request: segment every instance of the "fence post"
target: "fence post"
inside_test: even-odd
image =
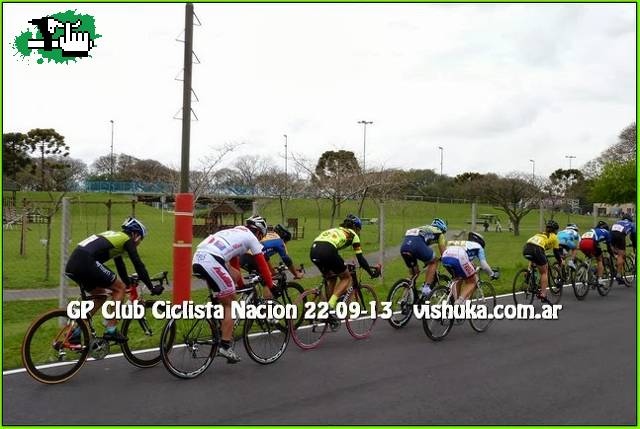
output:
[[[385,254],[384,232],[385,230],[384,205],[384,201],[381,201],[379,205],[379,262],[380,266],[384,266]],[[384,286],[384,276],[381,271],[381,275],[380,278]]]
[[[20,252],[21,257],[26,255],[26,240],[27,226],[28,218],[26,208],[23,208],[22,220],[21,227]]]
[[[106,204],[107,206],[107,230],[111,230],[112,216],[112,201],[110,198]]]
[[[545,230],[544,223],[544,208],[543,203],[541,200],[539,207],[539,231],[543,231]]]
[[[256,200],[255,199],[252,203],[252,216],[256,216],[257,215],[259,211],[258,206],[258,204]]]
[[[471,207],[472,211],[471,218],[471,231],[475,232],[476,231],[477,217],[477,204],[474,202]]]
[[[192,193],[178,193],[175,199],[175,225],[173,249],[173,304],[179,304],[190,299],[191,281],[193,222],[194,199]]]
[[[593,224],[594,226],[597,225],[598,214],[598,209],[596,203],[594,203],[593,206]]]
[[[59,295],[59,306],[63,308],[66,304],[66,295],[67,279],[65,275],[65,269],[68,257],[68,250],[70,238],[70,201],[69,197],[64,197],[62,200],[62,209],[61,232],[60,252]]]
[[[136,209],[136,205],[137,201],[138,200],[134,199],[131,202],[132,207],[131,210],[131,217],[133,217],[135,218]]]

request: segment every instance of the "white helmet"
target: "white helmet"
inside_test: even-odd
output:
[[[258,231],[264,236],[267,232],[267,225],[266,221],[263,217],[255,215],[245,220],[245,226],[254,231]]]

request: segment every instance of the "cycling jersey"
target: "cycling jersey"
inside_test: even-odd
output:
[[[612,232],[615,231],[624,233],[626,235],[636,234],[636,227],[634,223],[629,221],[625,219],[618,221],[614,224],[612,225],[611,230]]]
[[[129,235],[123,232],[107,231],[92,235],[79,243],[75,251],[84,253],[97,262],[101,264],[113,258],[120,278],[126,283],[130,281],[127,273],[126,267],[122,259],[123,254],[128,255],[140,279],[147,287],[152,288],[153,286],[145,266],[138,255],[136,245]],[[73,254],[70,258],[71,265],[74,265],[72,260]],[[88,288],[93,285],[87,285]]]
[[[533,236],[527,240],[527,243],[530,243],[540,247],[546,250],[559,249],[559,245],[558,236],[554,233],[538,233]]]
[[[229,262],[233,258],[249,252],[255,255],[259,254],[263,251],[263,246],[249,229],[243,226],[237,226],[230,229],[222,230],[205,238],[197,247],[197,251],[204,251],[218,257],[222,258],[225,262]]]
[[[443,248],[445,245],[445,234],[438,228],[431,225],[426,225],[424,226],[418,227],[407,230],[404,237],[411,236],[419,236],[425,241],[427,245],[431,245],[436,243]]]
[[[470,261],[473,261],[474,259],[478,260],[482,269],[489,274],[494,274],[490,267],[486,259],[485,249],[478,243],[473,241],[457,240],[455,241],[449,241],[447,244],[447,250],[454,247],[458,247],[464,249]]]
[[[601,228],[594,228],[585,232],[581,237],[582,240],[586,239],[593,240],[597,243],[604,242],[608,244],[611,242],[611,236],[609,231],[605,229]]]
[[[327,242],[333,245],[337,250],[341,250],[351,245],[356,254],[362,254],[360,239],[356,232],[350,228],[336,227],[322,232],[319,236],[315,238],[314,242]]]
[[[577,248],[580,240],[580,235],[574,230],[570,229],[566,229],[559,232],[557,236],[559,242],[561,246],[564,246],[572,250]]]
[[[268,261],[269,258],[277,253],[285,264],[291,267],[292,261],[287,251],[286,245],[284,241],[277,233],[273,232],[268,232],[266,236],[260,241],[263,246],[263,252]]]

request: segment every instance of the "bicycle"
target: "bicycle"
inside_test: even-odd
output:
[[[220,319],[193,319],[173,318],[164,327],[161,338],[161,358],[164,365],[171,374],[179,378],[188,379],[196,378],[209,368],[217,354],[220,343],[221,331]],[[250,358],[260,364],[269,364],[278,360],[284,353],[287,347],[290,335],[285,321],[253,319],[247,319],[244,324],[242,337],[245,348]],[[245,277],[245,286],[235,291],[247,305],[256,305],[267,304],[259,295],[256,286],[263,281],[258,275],[253,274]],[[219,305],[217,293],[208,287],[208,301],[215,305]],[[196,273],[195,277],[202,277]]]
[[[409,279],[401,279],[395,282],[388,294],[387,301],[391,303],[392,316],[388,320],[389,324],[396,329],[400,329],[408,324],[413,315],[413,304],[420,302],[421,293],[416,286],[417,279],[427,270],[427,265]],[[445,286],[451,279],[448,275],[440,273],[436,270],[433,284],[437,286]]]
[[[514,278],[512,292],[515,304],[531,305],[533,302],[534,297],[539,297],[541,292],[541,288],[539,276],[539,267],[533,263],[530,267],[524,268],[517,272]],[[548,265],[548,292],[545,301],[549,304],[559,304],[564,286],[564,277],[561,265],[557,262]],[[546,256],[550,258],[551,254]]]
[[[497,302],[497,299],[494,287],[490,282],[481,280],[477,274],[481,268],[476,267],[476,281],[474,290],[470,299],[471,305],[487,307],[487,314],[491,314]],[[433,290],[428,300],[428,305],[454,305],[458,295],[458,288],[457,283],[462,283],[462,279],[454,278],[448,282],[446,286],[440,286]],[[426,317],[423,320],[423,328],[426,335],[433,341],[440,341],[448,335],[452,328],[454,323],[454,319],[443,317],[439,319],[433,319]],[[469,319],[469,323],[473,330],[479,333],[485,332],[494,319]],[[460,319],[457,324],[463,324],[465,319]],[[497,267],[494,271],[500,273]]]
[[[369,337],[376,322],[379,312],[377,295],[370,285],[362,284],[358,277],[356,265],[348,262],[347,268],[351,276],[352,284],[340,298],[336,308],[336,313],[341,312],[343,317],[336,318],[330,315],[327,299],[327,289],[328,285],[327,278],[323,277],[322,284],[318,287],[306,290],[295,302],[298,312],[302,317],[298,321],[289,320],[289,328],[293,341],[303,350],[315,349],[321,342],[330,327],[333,332],[338,330],[341,325],[340,319],[344,317],[347,330],[354,339],[364,339]]]
[[[59,308],[50,311],[37,318],[30,326],[25,335],[21,350],[23,364],[28,373],[37,381],[47,384],[55,384],[64,382],[76,374],[88,359],[102,360],[109,354],[112,343],[97,335],[91,314],[85,319],[68,317],[67,308]],[[134,274],[126,291],[129,303],[136,301],[144,306],[145,316],[138,320],[126,319],[122,320],[121,333],[128,338],[126,342],[119,344],[124,356],[133,365],[142,368],[152,367],[160,363],[159,338],[156,333],[160,331],[159,322],[148,314],[156,300],[145,300],[138,288],[139,279]],[[109,294],[88,294],[80,284],[81,301],[93,301],[95,305],[108,298]],[[166,271],[155,276],[150,280],[160,286],[168,282]],[[67,274],[70,279],[75,281],[73,275]]]
[[[636,265],[635,250],[633,255],[629,254],[625,254],[625,258],[624,258],[622,278],[625,286],[630,287],[636,283]],[[611,263],[614,268],[614,278],[618,276],[617,269],[617,258],[614,257],[614,255],[610,255]],[[627,245],[628,248],[633,246]],[[614,248],[614,252],[617,253],[615,250]]]

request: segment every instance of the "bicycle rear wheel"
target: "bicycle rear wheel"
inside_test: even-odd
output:
[[[436,319],[425,317],[423,320],[423,329],[426,335],[433,341],[439,341],[446,337],[450,331],[453,325],[453,319],[446,318]],[[450,291],[447,287],[437,287],[431,294],[429,298],[429,305],[442,305],[447,303]],[[450,304],[453,304],[453,300],[451,300]]]
[[[564,287],[564,276],[562,267],[557,261],[549,267],[548,285],[549,291],[547,298],[550,304],[558,304],[561,299]]]
[[[626,255],[624,263],[624,279],[626,287],[630,287],[636,284],[636,271],[635,258],[630,255]]]
[[[589,266],[584,263],[579,265],[574,277],[574,280],[572,284],[573,288],[574,294],[578,300],[584,300],[588,293],[590,289]]]
[[[319,345],[323,338],[328,328],[328,322],[326,318],[320,318],[320,310],[317,305],[324,302],[320,289],[311,289],[306,291],[296,299],[295,303],[299,316],[297,321],[289,320],[289,326],[291,337],[298,346],[305,350],[313,349]],[[311,310],[307,318],[307,307]]]
[[[290,333],[288,327],[288,322],[286,319],[278,320],[273,320],[247,319],[244,324],[243,341],[246,350],[251,359],[260,364],[266,365],[274,362],[280,358],[284,353],[288,345]]]
[[[471,305],[474,305],[478,307],[484,307],[487,315],[492,315],[497,302],[495,290],[490,282],[483,281],[479,281],[477,286],[471,298]],[[494,319],[488,317],[485,319],[470,319],[469,321],[471,326],[475,331],[480,333],[486,331]],[[478,310],[484,312],[485,310]]]
[[[145,316],[141,319],[126,319],[122,321],[121,331],[128,338],[127,342],[121,344],[122,353],[128,361],[135,366],[142,368],[149,368],[155,366],[161,361],[160,340],[165,321],[153,318],[151,309],[156,301],[145,301],[144,305],[145,309]],[[167,343],[173,343],[172,339]]]
[[[74,320],[68,317],[66,309],[56,309],[46,313],[33,322],[27,331],[22,346],[22,360],[25,368],[30,375],[38,381],[47,384],[55,384],[64,382],[77,373],[87,359],[90,348],[91,339],[86,322],[80,319]]]
[[[349,309],[351,302],[357,302],[359,307],[359,316],[355,318],[347,317],[345,322],[348,332],[356,339],[364,339],[369,337],[377,319],[379,312],[377,296],[374,290],[371,286],[362,284],[358,287],[355,287],[346,302]],[[375,313],[376,317],[372,319],[372,308],[375,304]]]
[[[610,265],[610,258],[603,258],[603,272],[602,277],[598,280],[597,284],[597,288],[598,292],[601,296],[606,296],[610,291],[613,285],[614,277],[612,274],[612,269]]]
[[[416,294],[409,280],[405,279],[399,279],[392,287],[388,295],[387,300],[391,305],[392,314],[388,321],[391,326],[396,329],[399,329],[407,325],[413,316],[413,306],[417,299]]]
[[[219,331],[217,326],[213,321],[204,319],[172,319],[165,326],[162,332],[160,349],[162,362],[168,371],[173,375],[179,378],[188,379],[194,378],[202,374],[211,364],[217,352],[219,345]]]
[[[528,305],[533,303],[534,296],[535,294],[532,289],[530,283],[530,278],[531,274],[528,269],[524,268],[517,272],[513,282],[513,289],[512,291],[515,304],[521,304]]]
[[[286,286],[281,296],[278,300],[280,302],[284,305],[289,304],[295,305],[296,301],[304,292],[304,288],[300,284],[293,282],[287,282]],[[296,321],[296,327],[300,325],[302,321],[303,312],[298,311],[298,317]],[[306,299],[301,302],[301,306],[304,310],[304,304],[306,303]]]

